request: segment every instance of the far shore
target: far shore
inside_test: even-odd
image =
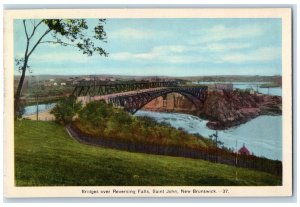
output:
[[[54,115],[50,114],[50,111],[51,109],[41,112],[39,112],[38,116],[38,120],[43,121],[54,121],[55,119]],[[35,112],[34,114],[29,115],[25,115],[21,118],[32,120],[37,120],[37,116]]]

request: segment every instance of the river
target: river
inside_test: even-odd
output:
[[[244,124],[225,130],[219,130],[218,133],[219,137],[218,138],[228,148],[240,149],[245,144],[249,151],[255,155],[277,160],[282,160],[282,116],[260,116]],[[136,113],[136,116],[146,116],[154,118],[157,122],[165,122],[176,128],[181,128],[187,132],[193,134],[197,133],[207,137],[215,133],[215,130],[209,129],[206,125],[207,121],[195,116],[177,113],[166,113],[146,111],[141,110]],[[259,88],[258,86],[262,84],[268,84],[268,82],[230,82],[233,86],[234,89],[245,89],[252,88],[253,90],[263,94],[282,96],[282,90],[280,87],[270,88]],[[211,84],[220,83],[222,82],[193,82],[199,84]]]
[[[262,84],[272,84],[269,82],[192,82],[195,84],[202,84],[206,85],[219,84],[233,84],[233,88],[236,89],[243,89],[243,90],[247,89],[251,89],[260,93],[264,94],[273,95],[282,96],[282,88],[280,87],[261,88],[259,86]]]
[[[239,150],[244,144],[250,152],[257,156],[262,156],[271,159],[278,160],[282,160],[282,116],[260,116],[244,124],[231,128],[227,130],[218,130],[218,136],[219,134],[218,140],[224,143],[224,146],[236,150],[236,143]],[[208,137],[216,131],[212,130],[207,127],[206,126],[207,121],[195,116],[191,115],[176,113],[167,113],[146,111],[140,110],[134,115],[139,116],[146,116],[154,118],[158,122],[165,122],[176,128],[181,128],[187,132],[193,134],[199,133],[203,136]]]
[[[50,103],[46,104],[40,104],[38,105],[38,109],[39,113],[42,112],[46,111],[53,108],[56,104],[57,103]],[[32,106],[27,106],[25,107],[25,111],[23,115],[26,115],[24,116],[29,115],[36,114],[37,108],[37,106],[35,105],[30,105]]]
[[[282,116],[260,116],[244,124],[225,130],[218,130],[218,139],[223,142],[226,147],[236,149],[236,143],[239,150],[245,143],[246,147],[257,156],[263,156],[267,158],[282,160]],[[192,115],[176,113],[167,113],[147,111],[140,110],[134,115],[139,116],[146,116],[154,118],[158,122],[165,122],[176,128],[181,128],[187,132],[193,134],[197,133],[207,137],[216,132],[206,127],[207,121]],[[39,113],[52,108],[56,105],[52,103],[53,104],[39,104]],[[36,106],[27,106],[25,109],[25,115],[36,114]]]
[[[260,116],[244,124],[225,130],[219,130],[218,133],[219,137],[217,138],[227,147],[236,149],[236,143],[239,150],[244,143],[248,150],[258,156],[262,156],[268,158],[282,160],[282,116]],[[206,137],[216,132],[206,127],[207,121],[195,116],[191,115],[176,113],[167,113],[146,111],[140,110],[134,115],[139,116],[146,116],[154,118],[157,122],[165,122],[176,128],[181,128],[191,134],[198,133]],[[266,88],[256,88],[257,83],[233,82],[233,87],[243,89],[252,88],[264,94],[277,95],[281,96],[281,88],[270,88],[269,90]],[[50,104],[40,104],[38,108],[40,113],[41,112],[48,110],[54,107],[55,103]],[[36,105],[25,107],[25,115],[36,114]],[[206,82],[203,84],[214,84],[211,82]]]

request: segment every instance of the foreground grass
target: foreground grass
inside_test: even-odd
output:
[[[281,185],[281,179],[272,175],[266,173],[219,164],[211,163],[206,161],[175,157],[153,155],[115,150],[81,144],[69,137],[63,127],[53,122],[43,122],[24,120],[15,122],[15,178],[17,186],[100,186],[104,185],[111,186],[127,185],[136,186],[157,186],[161,185],[170,186],[177,185],[196,186],[207,185],[211,186],[232,185],[259,185],[263,186],[270,185]],[[238,180],[234,177],[238,171]]]

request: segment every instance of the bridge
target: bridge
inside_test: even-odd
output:
[[[160,97],[160,96],[164,97],[170,93],[178,93],[182,95],[188,99],[196,106],[201,106],[206,99],[208,90],[207,86],[181,86],[178,82],[170,81],[168,82],[140,82],[112,84],[85,84],[77,85],[74,89],[72,95],[76,97],[85,103],[92,101],[99,100],[104,100],[108,103],[111,103],[117,107],[122,107],[127,111],[133,114],[142,108],[148,103],[156,98]]]

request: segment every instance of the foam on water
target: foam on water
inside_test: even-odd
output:
[[[237,144],[237,149],[240,149],[244,145],[248,148],[250,152],[258,156],[263,156],[271,159],[275,159],[282,160],[282,116],[260,116],[244,124],[231,128],[227,130],[219,130],[218,133],[220,141],[224,142],[224,146],[235,149]],[[215,132],[215,130],[212,130],[206,127],[207,120],[203,120],[198,117],[191,115],[176,113],[168,113],[145,111],[141,110],[136,113],[136,116],[146,116],[154,118],[157,122],[165,122],[176,128],[180,128],[191,134],[195,134],[197,133],[203,136],[207,137]]]

